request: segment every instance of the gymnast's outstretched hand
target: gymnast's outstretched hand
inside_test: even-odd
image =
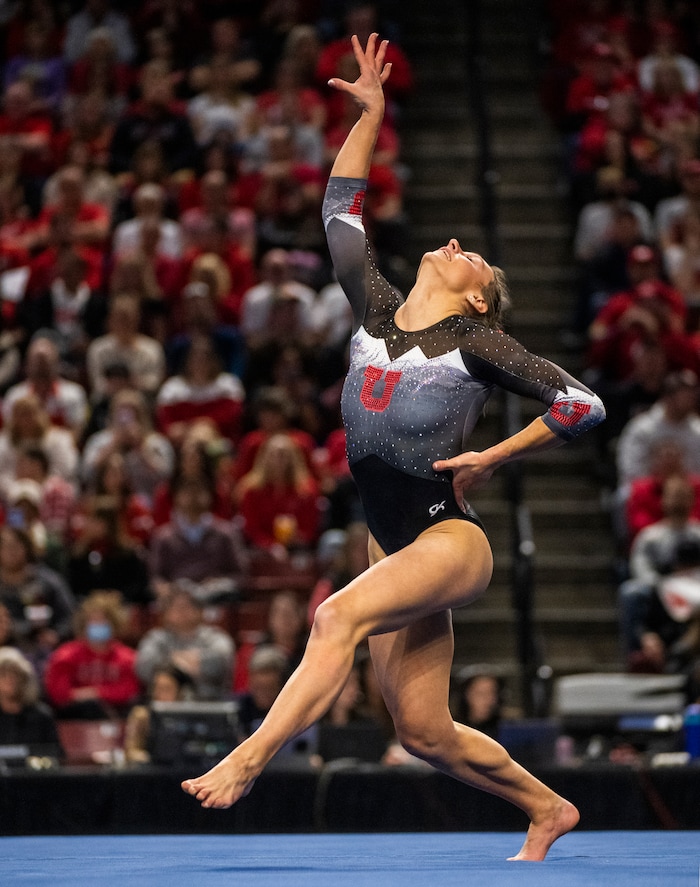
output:
[[[339,78],[332,78],[328,81],[330,86],[352,96],[364,111],[377,111],[383,114],[384,108],[383,85],[389,77],[391,70],[391,63],[384,62],[388,41],[382,40],[377,48],[378,36],[375,32],[369,36],[365,50],[363,50],[356,35],[351,38],[354,55],[359,67],[360,75],[357,80],[351,83]]]

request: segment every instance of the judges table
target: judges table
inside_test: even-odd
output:
[[[501,800],[458,783],[424,766],[389,767],[340,761],[319,770],[300,762],[270,767],[259,777],[251,794],[227,811],[205,810],[179,789],[180,780],[194,774],[150,767],[62,768],[40,771],[12,771],[0,776],[0,834],[23,835],[213,833],[245,833],[401,831],[517,831],[526,827],[525,814]],[[607,764],[541,767],[535,772],[550,786],[576,803],[582,813],[581,829],[700,829],[700,763],[656,768]]]

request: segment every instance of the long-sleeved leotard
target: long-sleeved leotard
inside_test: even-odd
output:
[[[541,400],[548,408],[542,418],[549,429],[566,441],[596,425],[605,417],[601,400],[588,388],[548,360],[530,354],[513,338],[463,314],[451,316],[422,331],[402,331],[393,320],[404,298],[378,271],[373,261],[362,224],[362,209],[366,183],[362,179],[333,178],[328,182],[323,212],[329,248],[337,276],[353,308],[354,324],[349,368],[342,394],[342,411],[346,429],[348,458],[366,512],[369,528],[387,553],[407,545],[430,523],[463,515],[446,484],[450,479],[432,468],[434,460],[454,457],[467,449],[467,440],[495,386]],[[405,506],[412,518],[400,513]]]

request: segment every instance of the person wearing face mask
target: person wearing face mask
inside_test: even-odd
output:
[[[212,512],[213,494],[211,489],[197,480],[182,478],[173,489],[173,510],[170,521],[157,529],[152,538],[150,552],[152,587],[158,599],[164,599],[177,584],[186,584],[201,601],[229,599],[237,593],[244,564],[244,551],[230,524],[214,516]]]
[[[58,646],[49,659],[44,677],[44,687],[49,701],[54,708],[58,717],[98,719],[124,715],[141,692],[141,685],[135,669],[136,651],[119,640],[124,616],[119,597],[114,592],[97,591],[84,600],[77,613],[75,622],[76,638]]]

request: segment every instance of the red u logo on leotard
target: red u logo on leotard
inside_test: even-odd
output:
[[[401,371],[387,371],[384,385],[384,389],[381,397],[377,397],[373,395],[373,391],[377,382],[384,376],[384,371],[381,369],[369,364],[364,371],[365,379],[360,395],[361,402],[367,410],[378,412],[384,411],[388,406],[392,396],[395,387],[401,376]]]

